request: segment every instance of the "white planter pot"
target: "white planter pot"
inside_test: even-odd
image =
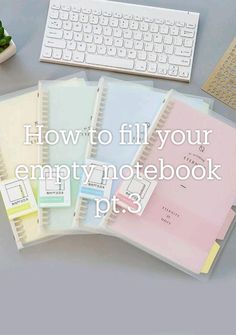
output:
[[[9,45],[4,51],[0,53],[0,64],[2,63],[11,57],[16,53],[16,47],[15,43],[11,40],[10,44]],[[5,29],[5,35],[8,36],[7,32],[6,31]]]

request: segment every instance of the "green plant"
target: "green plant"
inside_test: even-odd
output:
[[[6,36],[4,32],[4,26],[3,28],[2,23],[0,20],[0,53],[4,51],[9,45],[12,38],[11,36]]]

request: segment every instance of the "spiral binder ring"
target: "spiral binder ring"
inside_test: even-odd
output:
[[[148,143],[142,147],[140,153],[139,152],[140,157],[138,158],[138,162],[143,165],[148,157],[150,155],[149,154],[158,140],[159,138],[157,133],[156,130],[162,130],[166,122],[173,107],[174,102],[173,101],[169,101],[165,107],[165,108],[161,113],[160,117],[157,120],[153,130],[149,138]]]
[[[166,122],[173,107],[174,103],[174,102],[170,100],[166,105],[158,118],[152,128],[151,133],[148,140],[148,144],[142,146],[140,150],[137,154],[138,158],[135,159],[134,164],[138,161],[141,165],[145,165],[144,164],[154,146],[157,143],[158,139],[158,135],[156,131],[156,130],[160,130],[164,127]],[[104,221],[105,225],[110,225],[115,222],[117,216],[121,214],[121,212],[117,213],[116,213],[112,210],[110,210],[110,211],[107,215]]]
[[[95,142],[95,144],[89,143],[88,146],[87,157],[90,158],[95,158],[97,153],[98,141],[98,135],[101,130],[102,130],[103,120],[103,116],[106,103],[107,94],[107,90],[108,90],[104,83],[106,82],[103,79],[102,82],[98,90],[99,95],[98,93],[96,104],[98,107],[94,114],[94,117],[92,121],[92,129],[95,129],[96,131],[95,135],[93,137],[93,142]]]
[[[22,248],[21,244],[25,241],[27,237],[26,234],[22,221],[20,218],[15,219],[11,220],[10,219],[10,224],[11,224],[14,237],[18,246]],[[0,151],[0,181],[5,180],[9,177],[8,176],[5,166],[1,150]],[[20,243],[18,242],[19,240],[20,242]]]
[[[41,91],[41,109],[40,107],[41,113],[41,117],[40,122],[43,127],[42,130],[43,139],[44,137],[45,139],[45,135],[49,127],[48,110],[49,112],[49,99],[48,92],[46,91]],[[49,149],[48,144],[44,141],[41,147],[40,163],[43,165],[47,165],[49,161]],[[41,208],[40,211],[40,223],[43,225],[48,224],[49,220],[49,209],[45,208]]]
[[[78,206],[78,210],[76,210],[76,213],[79,215],[74,214],[76,215],[75,220],[77,226],[78,226],[83,223],[84,219],[85,220],[88,208],[88,200],[84,198],[81,198],[79,201]]]

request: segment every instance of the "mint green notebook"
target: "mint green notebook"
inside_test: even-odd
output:
[[[82,130],[82,135],[74,145],[71,140],[66,145],[60,136],[59,142],[54,145],[50,145],[46,144],[39,146],[40,154],[40,164],[53,166],[58,165],[64,165],[71,167],[74,162],[78,164],[84,163],[86,147],[89,139],[88,131],[90,126],[94,103],[96,97],[97,85],[79,81],[70,81],[66,82],[54,81],[43,81],[39,83],[39,124],[43,124],[46,130],[55,130],[59,133],[63,129],[67,135],[70,131]],[[78,190],[78,185],[79,181],[70,176],[70,205],[66,207],[46,208],[40,208],[40,228],[48,233],[57,234],[66,234],[73,233],[72,225],[74,212]]]

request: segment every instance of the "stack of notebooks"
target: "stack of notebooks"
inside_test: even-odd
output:
[[[153,87],[150,81],[124,81],[103,77],[96,83],[87,81],[83,73],[53,81],[40,81],[37,87],[0,97],[0,189],[18,249],[67,235],[78,234],[104,234],[118,237],[181,270],[200,279],[208,278],[234,226],[235,213],[232,209],[236,196],[236,130],[233,124],[212,112],[213,100],[202,97],[186,95],[172,90],[168,92]],[[148,179],[146,173],[150,169],[159,171],[163,162],[180,171],[181,178],[174,175],[170,178],[160,178],[158,174]],[[183,164],[196,172],[196,176],[186,174]],[[189,137],[189,141],[182,141],[182,134],[196,134]],[[200,178],[201,172],[209,170],[209,175]],[[206,136],[197,139],[196,131]],[[211,139],[207,143],[207,131]],[[61,170],[59,177],[57,167]],[[211,164],[219,167],[214,169]]]

